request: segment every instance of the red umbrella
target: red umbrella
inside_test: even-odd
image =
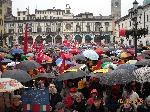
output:
[[[99,55],[100,55],[104,53],[103,50],[102,50],[99,48],[98,48],[94,51]]]
[[[48,61],[48,60],[52,60],[52,58],[46,55],[44,55],[43,58],[43,60]]]
[[[71,54],[64,54],[65,59],[71,59]]]
[[[150,55],[150,50],[146,50],[142,52],[144,53],[142,54]]]
[[[70,48],[69,53],[76,54],[80,53],[80,50],[76,49],[71,49]]]
[[[140,61],[141,60],[145,59],[146,58],[142,55],[140,55],[135,58],[138,58],[136,59]]]
[[[135,55],[135,49],[134,48],[130,48],[129,47],[128,52],[133,55],[134,53]]]

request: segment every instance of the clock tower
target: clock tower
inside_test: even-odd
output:
[[[117,19],[121,18],[121,0],[111,0],[111,15],[115,18],[113,19]]]

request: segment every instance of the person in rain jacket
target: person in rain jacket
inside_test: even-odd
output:
[[[92,104],[93,106],[94,101],[94,97],[99,95],[98,94],[98,93],[96,89],[93,89],[91,92],[91,96],[87,101],[87,105],[91,106]]]
[[[69,109],[72,107],[74,100],[74,96],[77,91],[76,88],[70,88],[69,92],[70,90],[70,94],[64,99],[64,103],[66,108]]]
[[[87,107],[87,110],[84,112],[108,112],[108,110],[103,104],[103,99],[101,97],[95,96],[93,99],[94,102],[93,102],[92,106]]]

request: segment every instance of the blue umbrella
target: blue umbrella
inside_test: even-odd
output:
[[[14,49],[9,52],[14,55],[17,53],[23,53],[25,52],[21,49]]]
[[[61,65],[62,61],[62,58],[59,58],[55,61],[57,66]],[[72,65],[75,63],[65,60],[65,64],[67,64],[70,65],[68,64]]]

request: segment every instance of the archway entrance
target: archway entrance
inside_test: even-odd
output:
[[[23,45],[24,41],[24,36],[19,36],[18,39],[18,44]]]
[[[63,44],[62,43],[62,37],[59,35],[58,34],[55,38],[55,43]]]
[[[90,43],[92,39],[93,38],[89,35],[86,35],[85,38],[85,43]]]
[[[47,44],[52,43],[53,39],[53,38],[50,34],[48,35],[47,35],[45,39],[46,43]]]
[[[38,45],[41,41],[43,41],[43,40],[42,36],[38,35],[35,40]]]
[[[75,35],[74,40],[80,44],[81,42],[82,44],[82,39],[81,35]]]
[[[102,41],[101,36],[102,35],[95,35],[94,40],[95,43],[100,44],[101,44],[101,39]]]

